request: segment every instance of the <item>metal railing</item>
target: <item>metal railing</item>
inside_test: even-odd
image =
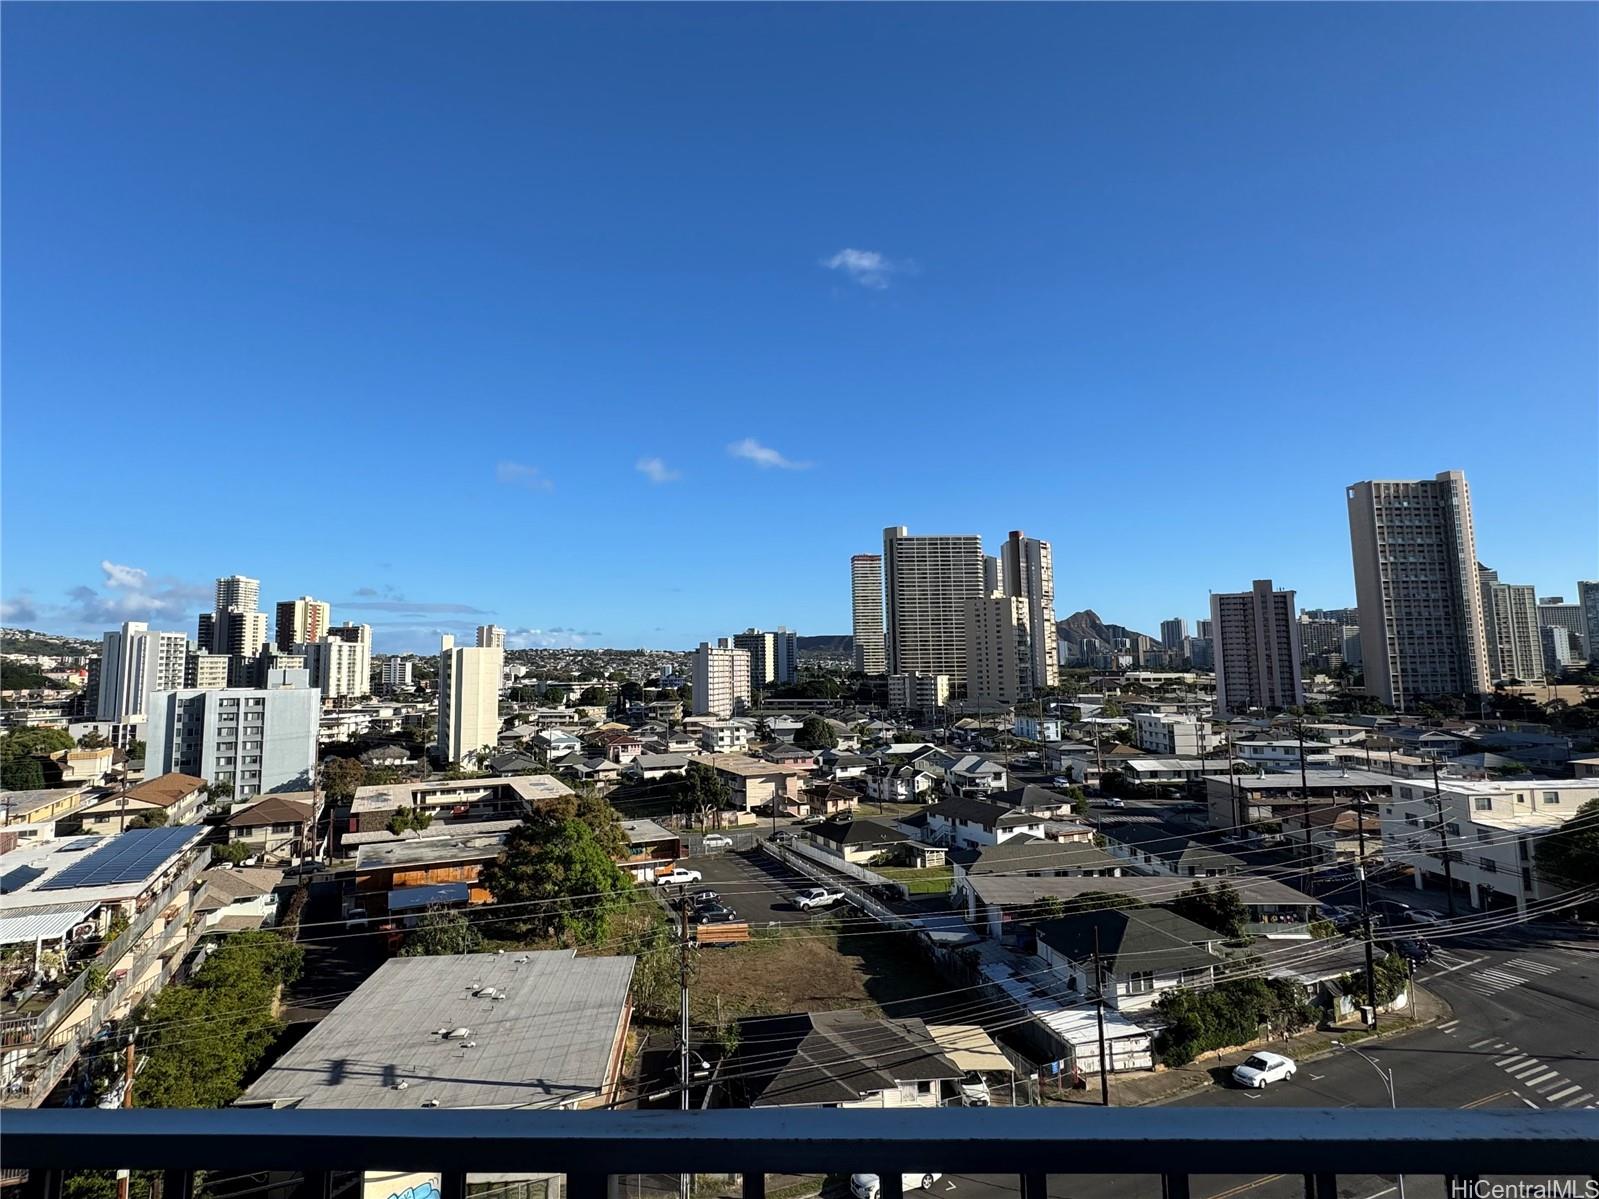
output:
[[[900,1199],[902,1174],[929,1171],[1018,1177],[1021,1199],[1044,1199],[1048,1176],[1118,1173],[1159,1177],[1162,1199],[1187,1199],[1191,1176],[1248,1172],[1303,1177],[1306,1199],[1336,1199],[1338,1173],[1441,1176],[1457,1184],[1490,1174],[1541,1180],[1593,1174],[1599,1167],[1599,1113],[1583,1111],[1380,1109],[1173,1109],[1023,1108],[843,1110],[776,1109],[699,1111],[221,1110],[33,1110],[7,1114],[5,1136],[7,1167],[27,1169],[33,1194],[55,1199],[66,1171],[125,1168],[165,1172],[165,1194],[191,1196],[195,1170],[303,1172],[310,1197],[329,1194],[334,1172],[374,1170],[438,1173],[443,1199],[464,1197],[468,1173],[564,1173],[571,1199],[603,1199],[619,1175],[655,1173],[740,1173],[745,1199],[763,1199],[765,1175],[877,1171],[885,1199]]]

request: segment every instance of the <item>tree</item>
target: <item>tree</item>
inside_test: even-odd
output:
[[[678,1011],[680,979],[680,950],[677,936],[663,918],[652,914],[650,926],[641,934],[636,948],[631,951],[638,955],[632,978],[632,990],[635,1007],[641,1015],[655,1019],[664,1019],[675,1015]],[[689,962],[691,980],[698,963],[698,955],[691,955]]]
[[[541,696],[542,702],[548,705],[561,706],[565,704],[569,691],[567,687],[553,686],[547,686]]]
[[[1543,878],[1559,887],[1570,889],[1589,887],[1599,882],[1599,798],[1584,803],[1564,826],[1535,840],[1537,870]]]
[[[392,834],[399,835],[412,830],[419,831],[424,830],[431,825],[433,817],[431,812],[419,807],[397,807],[385,827]]]
[[[754,738],[757,742],[766,743],[773,740],[773,735],[770,723],[764,717],[757,721],[754,731]]]
[[[127,830],[165,827],[168,817],[164,810],[157,809],[141,813],[127,822]]]
[[[407,957],[476,953],[482,946],[482,935],[461,911],[430,909],[420,919],[416,927],[407,937],[406,942],[399,955]]]
[[[1168,905],[1174,913],[1221,934],[1231,940],[1247,936],[1248,912],[1236,889],[1224,881],[1211,890],[1204,882],[1196,882],[1188,891],[1180,895]]]
[[[682,784],[677,794],[676,810],[684,815],[704,819],[712,812],[723,810],[731,802],[731,787],[713,768],[695,760],[690,760]]]
[[[255,931],[234,934],[224,940],[187,983],[166,988],[137,1009],[130,1022],[141,1028],[143,1066],[135,1079],[135,1102],[140,1107],[176,1108],[221,1107],[233,1101],[277,1040],[281,1025],[273,1010],[279,990],[298,976],[304,951],[276,932]]]
[[[501,905],[511,905],[511,914],[501,922],[514,932],[554,938],[560,942],[595,945],[605,941],[612,917],[627,904],[632,882],[600,845],[591,827],[579,818],[553,820],[534,814],[509,833],[501,856],[483,867],[479,880]]]
[[[837,735],[831,724],[821,716],[811,715],[806,718],[795,738],[795,744],[801,748],[816,750],[836,748],[838,741]]]
[[[212,846],[212,861],[216,864],[226,863],[236,866],[240,865],[257,851],[244,841],[232,841]]]
[[[44,786],[43,770],[39,760],[32,757],[18,757],[4,760],[0,765],[0,787],[9,791],[19,791],[42,790]]]
[[[78,747],[82,749],[97,749],[109,747],[110,743],[108,739],[97,730],[92,729],[77,740]]]
[[[350,803],[359,787],[366,785],[366,772],[361,762],[357,758],[339,757],[330,757],[321,764],[321,785],[324,796],[329,804],[342,805]]]
[[[602,687],[590,685],[580,692],[577,701],[577,706],[603,706],[606,702],[606,692]]]
[[[644,699],[644,690],[641,684],[632,680],[625,680],[620,683],[619,698],[625,704],[640,702]]]
[[[206,787],[206,793],[212,802],[223,802],[231,799],[234,793],[234,787],[230,781],[211,781]]]

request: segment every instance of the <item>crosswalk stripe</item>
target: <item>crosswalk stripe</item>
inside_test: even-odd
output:
[[[1441,1031],[1451,1031],[1460,1021],[1455,1019],[1438,1026]]]
[[[1572,1108],[1584,1103],[1593,1097],[1592,1092],[1587,1092],[1566,1102],[1564,1106],[1568,1108]]]
[[[1525,959],[1513,959],[1506,963],[1510,967],[1529,971],[1534,973],[1547,975],[1557,973],[1560,967],[1558,967]]]
[[[1508,1070],[1507,1073],[1523,1082],[1532,1075],[1546,1068],[1542,1063],[1535,1060],[1528,1063]]]
[[[1558,1071],[1551,1070],[1546,1073],[1535,1078],[1528,1078],[1521,1080],[1524,1085],[1535,1091],[1541,1090],[1545,1086],[1559,1080],[1563,1081]]]
[[[1525,1055],[1518,1054],[1495,1061],[1494,1065],[1503,1068],[1507,1068],[1519,1063],[1523,1063],[1533,1060]]]
[[[1580,1085],[1572,1084],[1559,1091],[1551,1093],[1547,1096],[1548,1102],[1555,1102],[1563,1099],[1581,1090]]]
[[[1485,1038],[1471,1044],[1468,1048],[1475,1049],[1480,1049],[1493,1043],[1494,1038]]]

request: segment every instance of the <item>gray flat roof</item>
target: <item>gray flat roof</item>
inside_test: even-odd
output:
[[[397,958],[387,962],[248,1089],[239,1104],[307,1107],[417,1109],[431,1100],[446,1108],[511,1108],[567,1106],[602,1094],[608,1082],[613,1054],[623,1030],[634,957],[577,957],[569,950]],[[453,1039],[440,1035],[440,1030],[469,1029]],[[493,987],[504,999],[474,995]]]
[[[429,782],[406,782],[358,788],[349,808],[353,814],[375,811],[391,812],[398,807],[412,808],[418,795],[443,803],[450,795],[458,793],[468,797],[487,791],[510,791],[528,803],[571,795],[570,787],[551,775],[526,776],[494,776],[457,780],[440,780]]]
[[[969,885],[983,902],[1004,905],[1026,905],[1048,897],[1071,899],[1086,893],[1096,892],[1130,896],[1157,904],[1174,899],[1197,884],[1202,883],[1209,887],[1225,884],[1233,888],[1247,904],[1315,905],[1317,901],[1292,887],[1272,879],[1247,876],[1229,876],[1217,878],[1183,878],[1164,876],[1076,877],[1037,877],[978,874],[969,878]]]
[[[393,840],[359,847],[356,860],[356,871],[426,864],[439,864],[461,861],[482,861],[497,857],[504,847],[506,834],[489,834],[480,836]]]

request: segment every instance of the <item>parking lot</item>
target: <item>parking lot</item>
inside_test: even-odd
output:
[[[721,902],[753,926],[775,923],[787,924],[808,922],[812,917],[792,906],[791,897],[814,883],[758,849],[741,851],[724,851],[685,860],[683,864],[702,873],[704,881],[698,885],[721,892]]]

